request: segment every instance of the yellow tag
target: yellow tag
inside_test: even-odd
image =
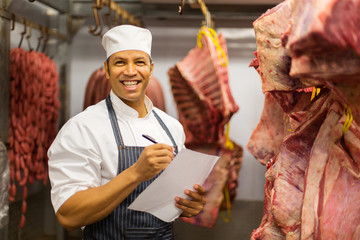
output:
[[[321,88],[312,87],[314,88],[312,89],[311,102],[315,97],[315,96],[319,95],[319,94],[321,90]]]
[[[227,66],[228,62],[227,56],[226,55],[224,51],[221,47],[219,43],[219,40],[216,32],[214,29],[203,26],[199,31],[197,38],[197,44],[201,49],[203,45],[201,41],[203,35],[205,35],[211,38],[216,47],[218,55],[219,60],[222,66],[225,67]]]
[[[345,105],[344,111],[344,114],[348,115],[346,117],[345,124],[344,122],[343,129],[342,129],[344,136],[350,127],[353,120],[353,116],[351,110],[349,106]]]
[[[234,143],[230,140],[229,135],[229,121],[226,125],[225,136],[225,147],[229,150],[233,150],[234,148]]]
[[[228,223],[230,222],[232,218],[231,209],[230,196],[229,191],[227,186],[225,186],[224,191],[224,198],[226,205],[227,213],[227,217],[222,211],[222,217],[224,221],[224,222]]]

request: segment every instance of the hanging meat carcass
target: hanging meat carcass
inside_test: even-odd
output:
[[[191,50],[185,58],[174,67],[169,70],[170,83],[179,114],[179,121],[183,124],[186,134],[186,146],[208,143],[212,143],[220,141],[224,136],[224,127],[229,121],[233,114],[237,112],[239,108],[233,98],[229,87],[228,78],[228,69],[225,61],[227,61],[227,55],[226,40],[220,33],[218,37],[218,44],[215,44],[210,36],[206,35],[211,33],[207,32],[203,37],[204,47],[198,46]],[[223,49],[223,55],[218,52],[219,48]]]
[[[218,37],[213,29],[201,28],[198,38],[198,46],[188,52],[187,56],[168,71],[171,86],[174,98],[177,105],[179,120],[182,124],[184,128],[186,136],[186,146],[188,148],[208,154],[219,155],[220,159],[204,184],[206,191],[206,204],[203,211],[196,217],[189,219],[183,219],[184,221],[206,227],[213,227],[217,218],[219,210],[229,208],[231,203],[236,195],[236,191],[238,175],[242,160],[242,147],[233,143],[225,133],[225,126],[229,121],[232,115],[239,109],[231,94],[228,81],[227,56],[227,51],[225,38],[220,33]],[[224,201],[223,191],[225,186],[225,200],[229,204],[222,204]]]
[[[287,50],[292,59],[290,76],[300,78],[320,79],[322,84],[329,88],[338,96],[342,103],[348,105],[351,109],[356,120],[360,117],[360,96],[358,93],[360,90],[359,78],[360,72],[360,9],[360,0],[299,0],[295,6],[290,20],[290,24],[288,30],[284,35],[284,41]]]
[[[360,93],[359,85],[355,79],[359,79],[358,66],[351,64],[344,68],[338,68],[328,72],[324,70],[341,65],[332,65],[333,57],[328,55],[324,48],[320,51],[315,47],[327,46],[329,40],[314,36],[324,34],[331,24],[336,24],[333,17],[327,14],[332,11],[332,6],[343,6],[341,1],[297,1],[287,0],[267,12],[254,23],[254,27],[258,46],[257,53],[258,58],[251,63],[260,74],[265,94],[264,110],[259,124],[253,133],[247,146],[257,159],[267,166],[263,218],[260,226],[252,233],[252,239],[305,239],[309,240],[326,239],[360,239],[360,223],[358,193],[360,185],[359,132],[356,121],[352,121],[351,109],[356,110]],[[348,42],[346,46],[338,44],[333,46],[338,61],[353,63],[358,61],[359,56],[355,47]],[[282,65],[282,72],[288,71],[290,81],[285,92],[265,86],[284,86],[283,78],[272,77],[266,69],[277,68]],[[274,28],[284,27],[277,29],[277,37],[286,45],[285,52],[267,45],[266,51],[262,51],[267,38],[273,38]],[[283,121],[277,122],[274,129],[268,130],[270,125],[282,117],[279,108],[283,111]],[[273,135],[277,136],[276,141],[269,147],[266,140]],[[276,119],[269,119],[268,114],[273,111],[267,108],[275,109]],[[350,12],[348,21],[355,23],[357,18]],[[287,65],[280,61],[284,53],[291,58],[286,58]],[[263,59],[272,58],[276,61],[259,61],[259,51]],[[273,25],[277,18],[286,21],[278,25]],[[359,1],[351,1],[348,6],[358,6]],[[349,34],[356,35],[352,23]],[[315,35],[311,32],[314,28],[318,30]],[[292,80],[301,83],[293,85]],[[352,10],[358,13],[358,7]],[[271,83],[279,81],[280,85]],[[284,12],[280,9],[291,9]],[[351,47],[352,54],[348,54]],[[278,105],[274,104],[274,97]]]
[[[336,78],[344,76],[359,75],[360,71],[359,65],[360,61],[360,48],[359,44],[360,34],[360,15],[360,1],[356,0],[297,0],[292,14],[288,31],[285,39],[286,47],[292,58],[290,75],[294,76],[303,77],[316,77],[330,79]]]
[[[83,107],[85,110],[88,106],[93,105],[106,98],[110,91],[111,87],[109,80],[106,77],[106,73],[104,68],[99,68],[92,73],[87,83],[84,100]]]
[[[87,83],[84,100],[83,109],[86,109],[88,106],[93,105],[106,98],[109,93],[110,93],[111,87],[109,80],[106,77],[106,73],[104,68],[99,68],[92,73]],[[151,77],[146,90],[146,94],[152,101],[154,106],[164,111],[165,111],[165,102],[163,93],[161,85],[157,78]]]
[[[27,190],[28,184],[32,184],[35,180],[42,180],[45,186],[48,180],[47,161],[47,156],[46,152],[56,135],[57,131],[57,121],[60,104],[57,98],[59,93],[58,82],[59,77],[57,72],[55,63],[44,54],[33,51],[26,51],[21,48],[15,48],[10,51],[10,116],[9,139],[9,163],[10,169],[9,200],[14,202],[16,194],[16,185],[22,187],[23,192],[22,213],[20,223],[20,228],[24,227],[25,221]]]
[[[291,59],[285,48],[282,44],[282,39],[284,32],[288,29],[288,24],[292,11],[295,0],[289,0],[281,3],[277,6],[269,10],[265,13],[253,23],[254,29],[256,30],[257,58],[256,66],[261,78],[263,92],[276,90],[280,91],[284,91],[296,88],[305,88],[304,84],[296,78],[291,78],[289,75]]]

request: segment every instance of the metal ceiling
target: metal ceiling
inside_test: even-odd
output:
[[[256,0],[252,1],[248,0],[205,0],[208,9],[211,14],[211,16],[215,23],[215,27],[228,28],[251,28],[254,20],[255,20],[268,9],[273,7],[281,1],[279,0]],[[159,0],[141,0],[143,7],[143,15],[142,17],[145,25],[154,26],[187,27],[193,26],[196,27],[200,26],[205,18],[200,9],[196,4],[189,4],[189,1],[186,1],[185,7],[181,16],[177,12],[180,1],[170,0],[171,1]]]
[[[194,4],[198,0],[185,0],[185,6],[182,16],[178,12],[178,8],[182,0],[113,0],[134,15],[140,18],[145,26],[186,27],[197,27],[202,24],[204,17],[198,5]],[[211,15],[215,22],[215,27],[243,28],[248,27],[252,28],[252,22],[268,9],[273,7],[283,0],[204,0]],[[61,11],[68,11],[72,16],[89,18],[88,21],[92,20],[93,13],[91,7],[94,1],[92,0],[71,0],[67,1],[49,0],[37,0]]]
[[[144,26],[149,27],[192,27],[197,28],[201,26],[205,18],[196,0],[185,0],[185,5],[182,16],[177,12],[182,0],[112,0],[133,15],[141,19]],[[76,28],[69,31],[74,34],[81,24],[94,24],[93,5],[96,0],[61,0],[7,0],[10,4],[10,12],[14,12],[35,22],[52,27],[57,27],[43,20],[49,17],[49,11],[40,10],[41,14],[32,14],[34,11],[39,13],[38,9],[40,4],[50,8],[58,13],[58,15],[70,15],[72,20],[71,27]],[[262,14],[282,1],[283,0],[203,0],[207,7],[215,24],[215,28],[253,28],[252,23]],[[105,5],[100,12],[103,16],[109,11]],[[32,11],[32,8],[37,8],[37,10]]]

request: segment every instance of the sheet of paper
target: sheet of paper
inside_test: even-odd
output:
[[[182,198],[188,198],[184,193],[185,189],[193,190],[193,185],[198,184],[202,185],[212,170],[219,157],[200,153],[198,152],[187,149],[182,149],[158,178],[143,191],[134,201],[129,207],[130,209],[147,212],[157,217],[166,222],[170,222],[176,219],[183,211],[176,207],[174,198],[178,196]]]

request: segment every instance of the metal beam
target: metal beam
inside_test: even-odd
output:
[[[38,0],[36,1],[40,2],[45,5],[51,7],[61,13],[67,13],[69,10],[69,1],[63,0]]]
[[[9,108],[10,104],[10,79],[9,74],[10,52],[10,21],[11,17],[7,12],[0,10],[0,57],[1,55],[0,62],[0,101],[1,105],[0,110],[0,141],[3,141],[4,143],[8,143],[9,131],[9,120],[10,112]]]

